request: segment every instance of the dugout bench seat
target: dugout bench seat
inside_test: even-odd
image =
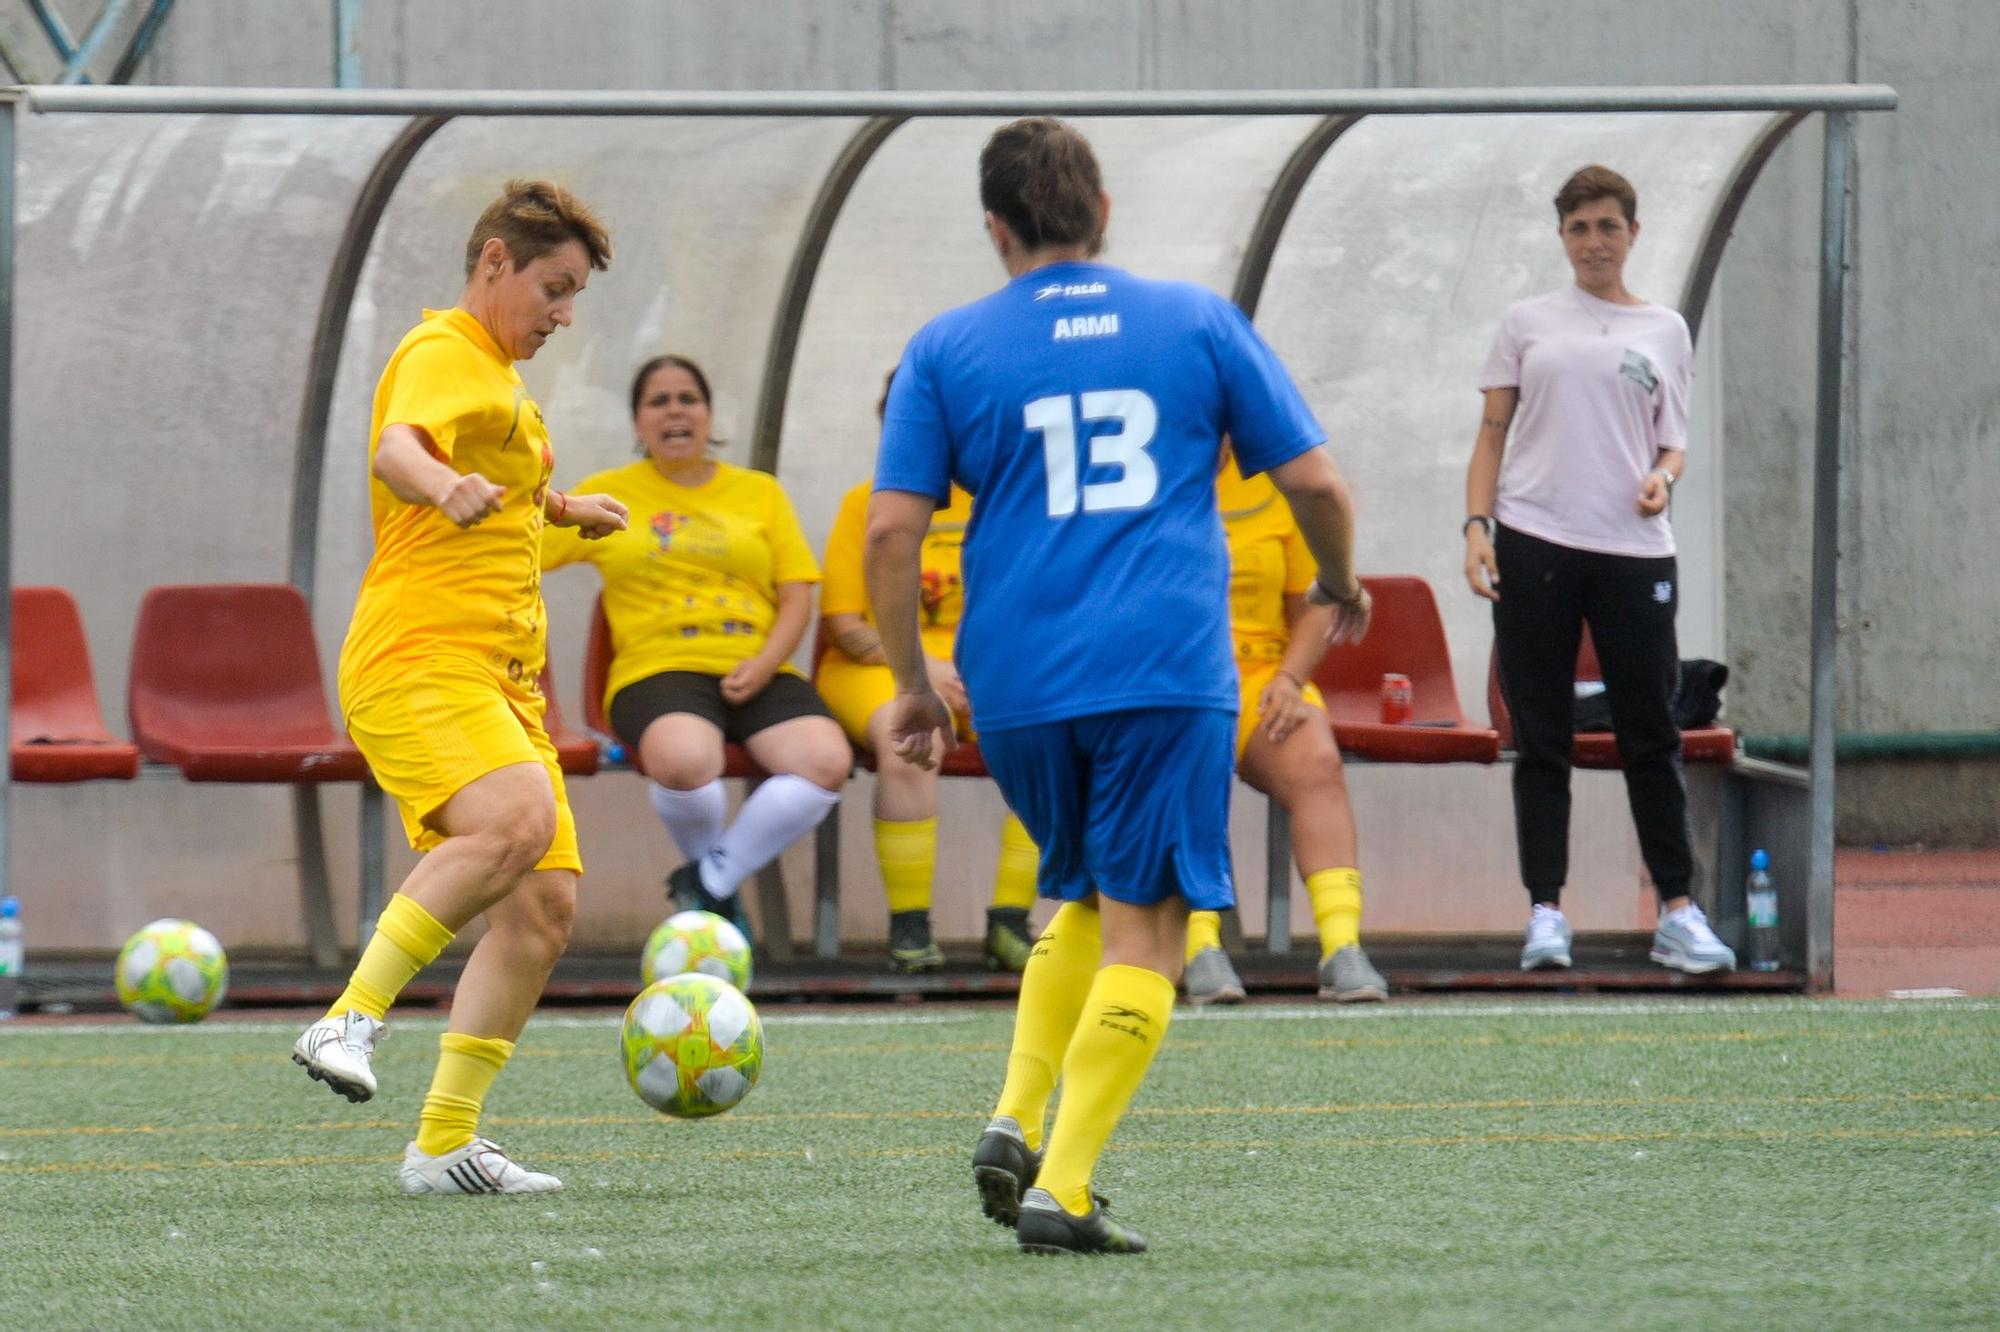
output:
[[[99,780],[129,780],[137,775],[141,753],[137,746],[114,739],[103,722],[80,613],[71,593],[54,586],[25,586],[12,589],[10,753],[11,779],[35,784]]]

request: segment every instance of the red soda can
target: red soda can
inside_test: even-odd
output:
[[[1407,724],[1413,718],[1413,685],[1408,675],[1389,673],[1382,676],[1381,689],[1381,712],[1383,724]]]

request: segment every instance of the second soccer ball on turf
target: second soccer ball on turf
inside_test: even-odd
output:
[[[228,967],[225,952],[213,934],[190,921],[164,917],[145,926],[128,939],[117,960],[115,976],[116,991],[123,1006],[147,1023],[188,1023],[199,1021],[221,1002],[227,989]]]
[[[723,1112],[740,1102],[757,1083],[763,1058],[763,1035],[755,1008],[743,994],[725,981],[699,973],[684,973],[650,984],[628,1007],[621,1034],[622,1065],[628,1081],[641,1098],[658,1111],[680,1118],[700,1118]]]
[[[645,985],[687,972],[696,972],[717,977],[744,991],[749,987],[752,971],[752,955],[749,943],[735,925],[720,916],[707,911],[691,910],[676,913],[656,927],[647,941],[642,959],[642,980]]]

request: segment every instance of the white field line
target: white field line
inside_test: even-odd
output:
[[[1736,997],[1715,999],[1670,997],[1652,1001],[1598,1001],[1585,998],[1551,1001],[1472,1003],[1434,1003],[1419,1001],[1362,1008],[1326,1005],[1249,1005],[1233,1008],[1177,1009],[1173,1023],[1250,1022],[1276,1019],[1379,1023],[1447,1019],[1635,1017],[1657,1019],[1708,1015],[1723,1011],[1739,1015],[1763,1012],[1822,1012],[1831,1015],[1929,1012],[1943,1014],[2000,1012],[2000,999],[1956,1000],[1820,1000],[1801,997]],[[207,1035],[297,1033],[305,1023],[224,1020],[187,1026],[154,1026],[136,1022],[0,1023],[0,1039],[58,1035],[145,1036],[195,1040]],[[803,1013],[765,1012],[762,1019],[770,1027],[903,1027],[960,1025],[978,1021],[993,1010],[980,1012],[888,1013],[838,1012]],[[590,1014],[555,1014],[535,1016],[529,1029],[610,1029],[620,1024],[622,1014],[608,1011]],[[443,1016],[391,1018],[395,1030],[435,1031],[444,1028]]]

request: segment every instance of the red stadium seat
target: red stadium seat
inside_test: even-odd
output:
[[[368,771],[359,751],[331,725],[309,609],[299,589],[287,584],[220,584],[158,587],[149,590],[141,603],[132,652],[129,710],[135,740],[148,760],[177,766],[190,781],[314,783],[363,780]]]
[[[1729,727],[1713,726],[1683,731],[1683,757],[1685,762],[1734,763],[1736,755],[1736,735]],[[1608,732],[1580,732],[1575,737],[1571,761],[1576,768],[1615,769],[1622,767],[1614,735]],[[1489,657],[1488,701],[1494,723],[1504,746],[1513,747],[1511,719],[1498,681],[1497,655]],[[1601,680],[1602,674],[1587,624],[1580,642],[1576,679],[1584,682]]]
[[[615,738],[604,709],[604,693],[613,651],[610,629],[600,596],[594,604],[586,651],[584,690],[585,726],[602,736]],[[769,775],[750,756],[747,750],[735,743],[725,743],[723,778],[760,780]],[[641,771],[640,755],[629,751],[627,757],[635,771]]]
[[[555,748],[562,773],[571,776],[591,776],[600,769],[600,752],[598,744],[592,736],[579,734],[569,729],[560,711],[549,667],[545,664],[539,679],[539,686],[546,703],[543,723],[545,731]]]
[[[1326,700],[1336,739],[1343,752],[1377,761],[1406,763],[1495,762],[1501,743],[1496,731],[1475,726],[1462,710],[1451,667],[1448,645],[1432,588],[1419,576],[1375,575],[1361,579],[1373,598],[1373,614],[1367,636],[1358,644],[1338,646],[1326,653],[1314,678]],[[1413,690],[1412,723],[1388,724],[1381,720],[1381,681],[1390,672],[1410,677]]]
[[[30,782],[70,782],[99,779],[132,779],[139,766],[139,748],[112,738],[102,720],[80,615],[71,594],[59,587],[16,587],[12,593],[11,773],[14,780]]]

